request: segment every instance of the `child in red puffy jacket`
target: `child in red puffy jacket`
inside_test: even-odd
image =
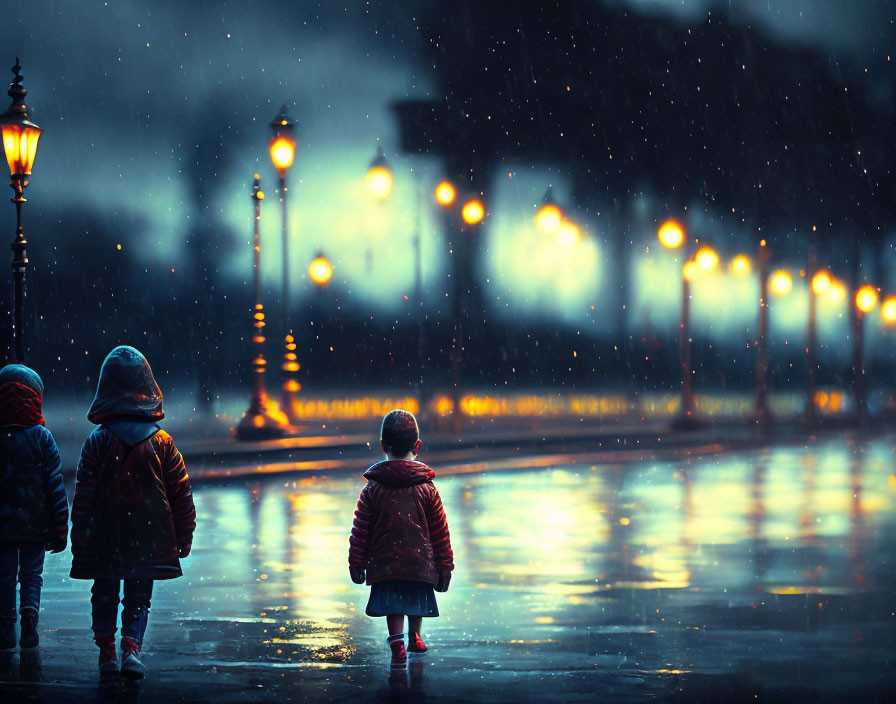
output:
[[[394,410],[383,418],[380,444],[388,459],[369,468],[363,475],[367,482],[359,497],[350,538],[349,565],[351,579],[355,584],[367,583],[371,588],[366,615],[386,617],[393,667],[406,667],[407,652],[424,653],[427,649],[420,635],[423,616],[436,618],[439,614],[434,591],[447,591],[454,565],[448,525],[439,494],[432,482],[436,472],[416,459],[420,447],[419,430],[414,415],[404,410]],[[408,648],[405,650],[404,616],[408,618]]]

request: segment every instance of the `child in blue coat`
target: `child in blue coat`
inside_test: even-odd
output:
[[[0,507],[0,649],[15,648],[16,601],[15,588],[17,580],[20,585],[19,613],[21,617],[20,648],[34,648],[40,643],[37,630],[45,549],[57,554],[67,548],[68,506],[61,470],[61,462],[55,439],[45,426],[42,414],[43,383],[38,374],[26,366],[11,363],[0,370]]]

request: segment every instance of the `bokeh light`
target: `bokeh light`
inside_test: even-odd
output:
[[[772,274],[769,280],[769,289],[774,295],[783,296],[789,294],[793,287],[793,281],[790,273],[785,270],[778,270]]]
[[[873,311],[877,304],[878,300],[878,294],[875,288],[870,285],[865,285],[858,289],[855,295],[855,302],[858,309],[864,313],[869,313]]]
[[[559,245],[565,248],[569,248],[575,245],[578,241],[581,234],[579,229],[574,223],[564,220],[559,225],[556,229],[556,237]]]
[[[885,297],[881,306],[881,316],[884,322],[888,325],[896,324],[896,296],[892,295]]]
[[[378,200],[383,201],[387,199],[391,193],[393,184],[393,176],[391,171],[386,165],[376,165],[369,169],[366,179],[367,186],[371,194]]]
[[[683,227],[677,221],[670,219],[663,223],[658,231],[658,238],[662,245],[669,249],[675,249],[679,247],[683,244],[685,237]]]
[[[477,199],[473,199],[466,202],[462,209],[462,217],[465,223],[469,225],[475,225],[481,222],[484,217],[485,212],[483,203]]]
[[[308,267],[308,273],[311,280],[317,285],[322,286],[328,283],[332,277],[333,269],[331,264],[328,259],[322,256],[319,256],[312,260]]]
[[[269,151],[272,162],[282,176],[287,169],[291,167],[294,161],[295,151],[295,140],[285,135],[278,135],[272,139],[269,145]]]
[[[815,274],[812,278],[811,285],[813,293],[819,295],[829,291],[832,284],[832,280],[830,275],[826,270],[822,270],[815,273]]]
[[[700,271],[706,272],[714,270],[719,265],[719,256],[711,247],[703,246],[695,253],[694,260],[696,265]]]
[[[733,258],[729,266],[731,273],[737,276],[744,276],[750,273],[751,267],[751,261],[746,255],[740,254]]]
[[[535,219],[536,225],[541,231],[549,234],[556,232],[561,225],[562,219],[562,213],[557,205],[550,203],[545,203],[539,209],[536,214]]]
[[[449,207],[455,202],[456,196],[456,190],[452,183],[446,180],[442,180],[436,187],[434,193],[435,199],[438,204],[444,207]]]

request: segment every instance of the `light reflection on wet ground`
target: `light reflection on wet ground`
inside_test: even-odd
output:
[[[447,477],[436,480],[448,514],[458,568],[449,593],[438,596],[442,618],[423,622],[431,652],[404,672],[389,675],[384,621],[363,616],[368,591],[349,582],[346,565],[347,535],[361,480],[359,476],[201,486],[196,492],[200,529],[183,579],[157,585],[147,639],[148,680],[138,689],[99,688],[95,675],[95,651],[89,637],[89,583],[67,581],[68,556],[48,556],[42,620],[44,646],[38,655],[0,654],[4,690],[60,702],[101,697],[110,701],[217,701],[291,700],[528,701],[658,700],[695,701],[715,693],[722,701],[805,700],[882,697],[896,688],[896,572],[896,483],[891,438],[862,445],[832,440],[808,449],[781,448],[674,463],[585,466]],[[44,684],[12,686],[21,679]]]

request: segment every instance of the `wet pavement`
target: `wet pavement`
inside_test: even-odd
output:
[[[196,701],[219,702],[289,701],[574,702],[611,701],[895,701],[896,684],[896,477],[892,437],[865,440],[842,437],[799,448],[781,447],[676,460],[590,465],[557,463],[551,467],[447,476],[437,480],[449,520],[457,567],[449,593],[438,595],[442,617],[423,621],[430,652],[399,673],[389,672],[384,620],[364,616],[367,588],[351,584],[346,570],[347,540],[354,504],[364,481],[358,476],[277,477],[195,487],[199,526],[184,578],[156,584],[145,650],[148,678],[138,686],[99,682],[89,630],[89,582],[68,581],[69,553],[47,557],[41,626],[42,648],[30,653],[0,653],[0,681],[4,701]]]

